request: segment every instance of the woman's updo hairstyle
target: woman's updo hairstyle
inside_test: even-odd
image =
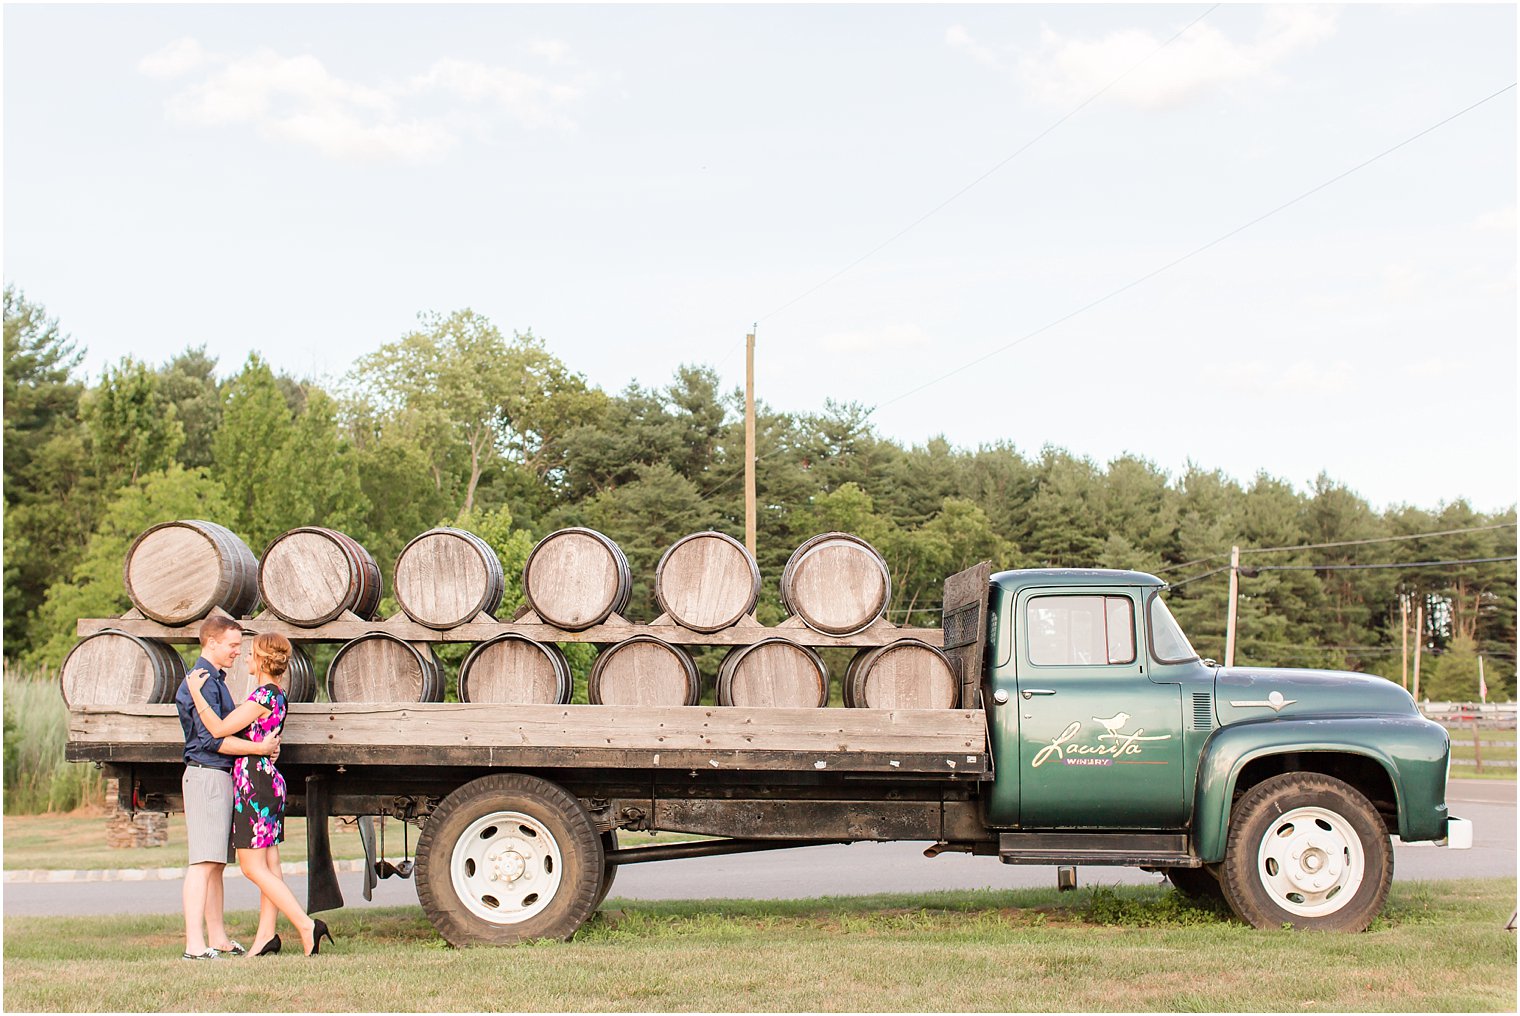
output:
[[[261,634],[254,638],[252,644],[252,652],[261,661],[263,670],[272,677],[279,677],[285,673],[292,650],[291,644],[284,636],[277,634]]]

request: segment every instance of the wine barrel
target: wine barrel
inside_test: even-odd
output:
[[[625,554],[613,540],[591,529],[575,527],[557,531],[539,541],[530,554],[524,566],[524,594],[529,605],[545,623],[570,631],[580,631],[602,622],[611,614],[626,609],[631,593],[631,574]]]
[[[754,610],[761,588],[761,576],[755,560],[742,543],[726,534],[709,531],[684,536],[665,551],[656,568],[655,591],[660,608],[676,623],[698,632],[710,633],[732,626]]]
[[[833,635],[850,635],[861,631],[883,616],[891,595],[890,577],[886,564],[878,552],[865,541],[848,533],[832,532],[813,537],[796,549],[784,568],[780,584],[781,599],[785,608],[814,630]]]
[[[955,708],[959,697],[959,680],[948,658],[939,650],[917,639],[901,639],[887,645],[863,650],[855,655],[846,672],[842,685],[844,705],[854,708],[915,709]]]
[[[180,520],[158,524],[141,533],[128,551],[124,572],[125,588],[132,603],[146,616],[167,625],[181,626],[203,618],[217,606],[235,618],[249,614],[258,602],[258,561],[242,540],[225,527],[203,520]]]
[[[476,646],[461,664],[459,690],[461,702],[515,704],[566,704],[570,702],[572,691],[572,673],[563,652],[554,643],[541,643],[516,633],[506,633]]]
[[[292,650],[282,682],[289,702],[313,702],[316,697],[316,685],[313,666],[310,658],[301,646],[292,644]],[[249,668],[252,658],[251,641],[256,633],[245,629],[243,650],[227,671],[225,680],[235,706],[245,702],[256,686]]]
[[[394,593],[404,612],[417,623],[436,629],[447,629],[472,621],[481,613],[491,614],[498,609],[505,591],[504,574],[500,560],[491,546],[474,534],[457,528],[441,527],[422,533],[407,544],[397,559],[394,576]]]
[[[266,607],[280,618],[300,627],[315,627],[337,619],[346,609],[365,620],[373,620],[382,595],[382,574],[372,555],[356,541],[336,530],[312,526],[293,529],[276,538],[265,551],[258,567],[258,588]]]
[[[827,705],[829,684],[827,668],[819,654],[812,649],[782,638],[769,638],[748,646],[737,647],[726,656],[719,670],[716,693],[718,705],[731,706],[818,708]]]
[[[588,699],[591,704],[653,706],[691,706],[699,704],[701,692],[700,672],[689,652],[650,635],[639,635],[603,650],[596,659],[589,676]]]
[[[371,632],[349,642],[339,649],[328,669],[326,680],[328,699],[333,702],[442,702],[444,697],[446,680],[442,663],[430,645],[416,645],[384,632]]]
[[[169,645],[155,640],[141,638],[113,629],[106,629],[81,639],[67,654],[60,669],[60,690],[66,705],[130,705],[171,702],[186,671],[180,656]]]

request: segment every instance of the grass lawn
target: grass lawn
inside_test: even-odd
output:
[[[182,867],[185,862],[185,827],[183,813],[169,815],[169,842],[164,847],[113,849],[105,846],[106,812],[97,808],[61,814],[9,815],[3,817],[4,868],[8,870],[29,869],[96,869]],[[363,858],[363,852],[355,826],[333,818],[328,829],[334,859],[340,860]],[[301,862],[306,860],[306,819],[294,817],[287,819],[286,841],[281,846],[281,862]],[[621,833],[619,846],[630,847],[703,838],[678,834]],[[386,824],[386,852],[393,859],[401,857],[403,839],[399,822],[391,821]],[[415,850],[417,830],[410,831],[411,846]]]
[[[1515,904],[1516,881],[1508,879],[1396,884],[1386,914],[1361,936],[1255,931],[1216,912],[1184,906],[1173,892],[1156,887],[1094,888],[1060,896],[1052,890],[958,892],[798,901],[626,903],[615,898],[569,943],[540,943],[508,950],[448,948],[415,908],[338,913],[332,924],[338,942],[313,961],[294,955],[191,965],[180,960],[180,921],[172,915],[137,918],[7,918],[4,923],[4,993],[10,1010],[657,1011],[1515,1011],[1516,938],[1502,928]]]
[[[1476,731],[1482,748],[1483,767],[1480,774],[1475,766],[1474,731],[1470,726],[1447,727],[1452,743],[1452,775],[1464,778],[1479,778],[1516,779],[1517,731],[1483,729]],[[1503,760],[1507,765],[1491,764]]]

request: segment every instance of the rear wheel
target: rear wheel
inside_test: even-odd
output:
[[[553,783],[520,773],[482,777],[453,791],[431,815],[418,842],[416,875],[420,903],[439,933],[452,945],[504,945],[540,938],[568,939],[595,910],[604,867],[603,844],[580,800]]]
[[[1382,909],[1393,874],[1393,858],[1388,833],[1379,814],[1365,796],[1341,780],[1315,773],[1290,773],[1268,779],[1250,790],[1239,802],[1231,818],[1221,882],[1226,900],[1239,917],[1258,928],[1292,927],[1336,931],[1364,931]]]

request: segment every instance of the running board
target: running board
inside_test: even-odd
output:
[[[1189,851],[1186,834],[1047,832],[1003,832],[999,838],[999,858],[1003,863],[1016,864],[1098,865],[1164,867],[1199,867],[1203,862]]]

